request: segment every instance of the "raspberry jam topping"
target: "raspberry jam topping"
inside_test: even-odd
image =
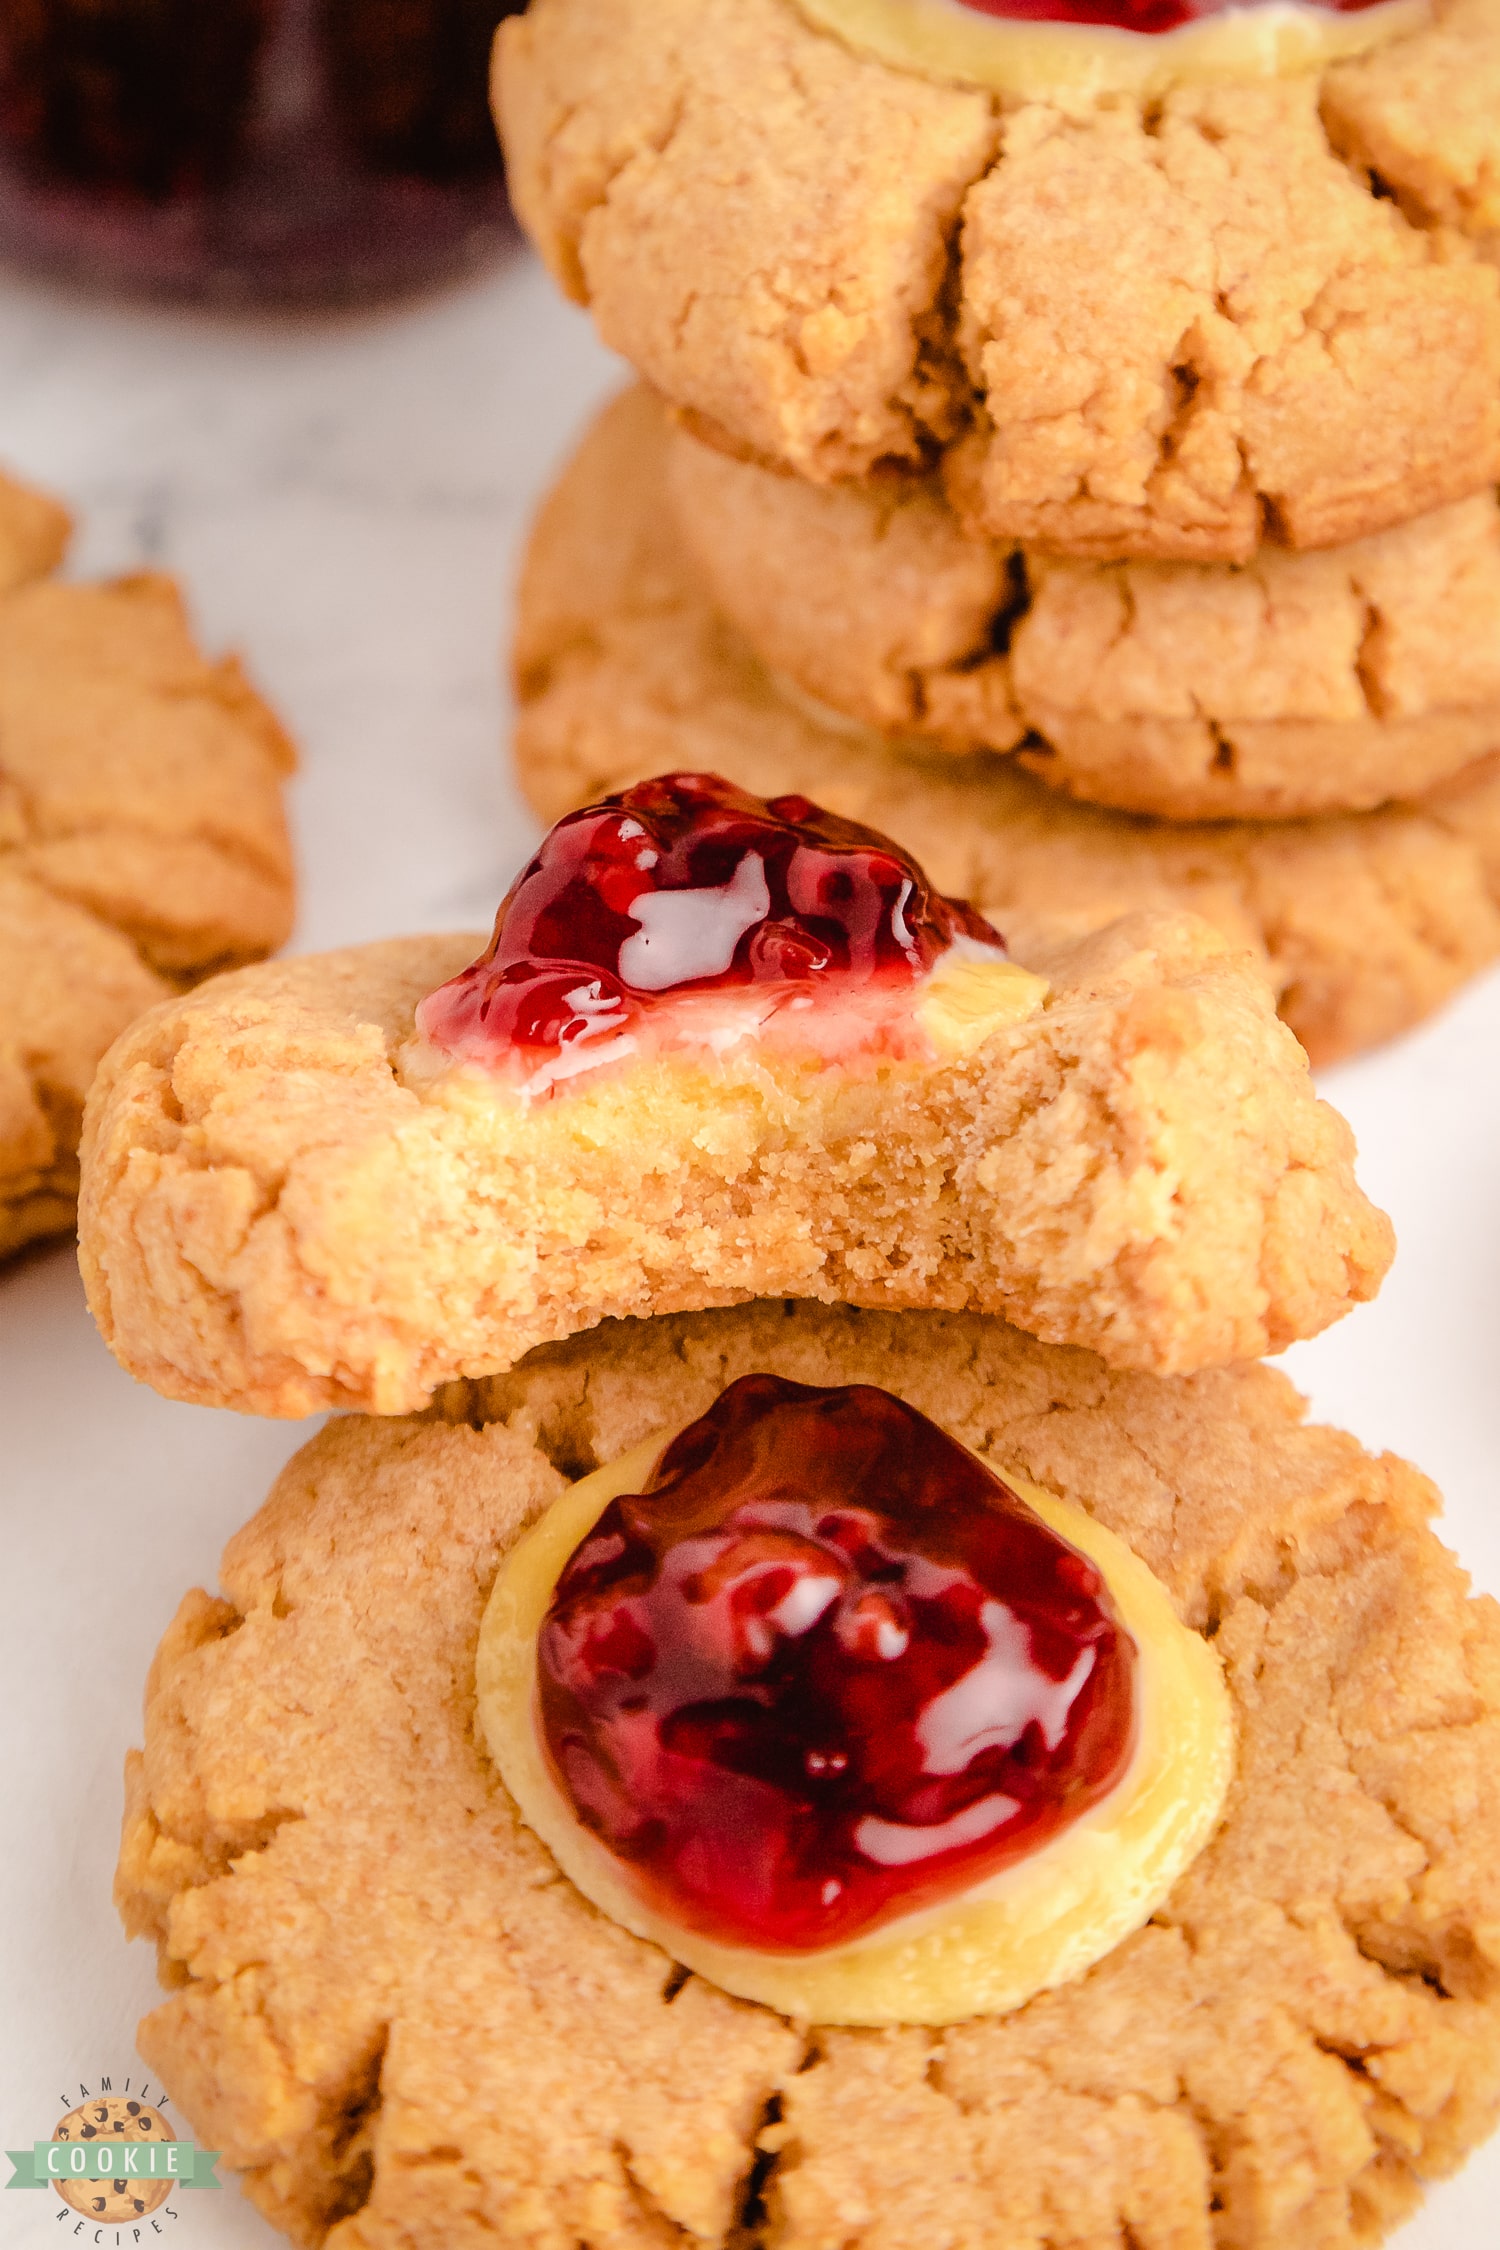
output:
[[[480,960],[422,1002],[416,1019],[423,1036],[452,1055],[494,1063],[519,1056],[548,1083],[633,1051],[648,1020],[708,996],[753,1002],[756,1021],[830,997],[869,999],[912,986],[959,937],[1004,957],[1002,941],[971,908],[933,892],[917,863],[887,838],[792,794],[763,801],[711,774],[674,773],[651,779],[564,818],[553,828],[501,904],[490,946]]]
[[[538,1715],[544,1751],[572,1808],[674,1921],[724,1943],[793,1952],[839,1944],[974,1885],[1045,1843],[1111,1790],[1129,1763],[1136,1735],[1136,1651],[1093,1564],[1045,1525],[1000,1479],[924,1416],[877,1387],[812,1388],[766,1374],[741,1379],[666,1448],[642,1493],[613,1499],[562,1570],[538,1639]]]
[[[959,0],[959,4],[977,13],[1005,20],[1103,26],[1149,35],[1164,34],[1189,23],[1247,7],[1247,0]],[[1380,0],[1305,0],[1307,4],[1332,14],[1356,14],[1380,4]]]

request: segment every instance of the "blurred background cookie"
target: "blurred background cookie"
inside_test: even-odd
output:
[[[10,489],[0,494],[0,568],[13,582],[0,600],[0,1254],[73,1225],[82,1102],[102,1051],[142,1009],[222,967],[259,958],[284,942],[293,918],[293,868],[281,789],[296,760],[290,740],[232,658],[210,663],[196,648],[177,586],[165,576],[148,573],[102,585],[72,585],[37,575],[61,552],[62,516],[47,501]]]
[[[67,2208],[103,2226],[128,2226],[160,2209],[170,2195],[173,2182],[121,2176],[91,2180],[58,2180],[53,2184]],[[172,2142],[176,2137],[155,2107],[121,2096],[101,2095],[67,2113],[51,2135],[55,2141],[118,2141],[137,2144],[144,2141]]]
[[[667,767],[707,766],[763,794],[797,789],[890,833],[921,859],[939,888],[971,899],[1023,948],[1038,929],[1091,928],[1139,905],[1189,906],[1258,954],[1276,989],[1280,1011],[1319,1063],[1375,1045],[1429,1015],[1500,952],[1500,763],[1487,759],[1417,802],[1360,814],[1293,821],[1174,824],[1077,805],[1000,757],[919,756],[908,743],[792,702],[706,596],[701,568],[685,552],[666,493],[667,420],[646,393],[620,397],[596,421],[538,517],[521,584],[514,654],[519,706],[514,748],[520,782],[544,820]]]
[[[889,474],[826,487],[733,458],[676,430],[667,473],[680,531],[719,608],[770,670],[847,717],[939,749],[1010,751],[1053,786],[1092,801],[1176,819],[1276,818],[1359,809],[1421,794],[1500,745],[1500,500],[1486,491],[1350,545],[1311,554],[1266,545],[1246,565],[1079,561],[966,535],[936,479]]]

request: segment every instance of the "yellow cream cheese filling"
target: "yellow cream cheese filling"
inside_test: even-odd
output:
[[[686,995],[598,1053],[581,1052],[575,1069],[533,1092],[526,1078],[507,1082],[527,1101],[556,1090],[565,1098],[561,1113],[550,1103],[537,1114],[562,1134],[580,1128],[594,1108],[608,1114],[624,1099],[617,1077],[621,1065],[645,1075],[660,1097],[673,1085],[689,1101],[711,1101],[728,1064],[740,1075],[761,1065],[774,1069],[794,1094],[802,1067],[823,1087],[829,1066],[846,1071],[852,1092],[862,1080],[886,1071],[919,1071],[970,1058],[996,1033],[1014,1028],[1042,1010],[1050,988],[1046,979],[961,935],[918,984],[820,996],[803,1008],[769,1013],[775,988],[753,985],[705,995]],[[402,1081],[415,1091],[471,1110],[492,1106],[497,1073],[489,1064],[464,1061],[416,1036],[403,1047],[399,1065]],[[927,1055],[886,1044],[889,1031],[913,1023],[930,1051]]]
[[[1242,80],[1290,75],[1319,69],[1420,28],[1432,19],[1431,0],[1382,0],[1358,13],[1339,13],[1298,0],[1264,0],[1266,4],[1232,7],[1155,35],[1103,25],[1035,22],[987,16],[954,0],[793,0],[807,19],[852,47],[903,70],[979,86],[1010,97],[1041,100],[1067,95],[1087,98],[1113,92],[1150,96],[1191,80]]]
[[[1011,962],[976,951],[970,955],[957,946],[936,963],[915,999],[914,1018],[939,1055],[962,1060],[977,1052],[994,1033],[1017,1025],[1040,1011],[1049,990],[1047,980]]]
[[[1014,2009],[1038,1992],[1078,1976],[1149,1919],[1216,1828],[1232,1774],[1235,1738],[1228,1694],[1213,1646],[1181,1624],[1161,1583],[1124,1542],[1080,1509],[1006,1470],[1002,1476],[1050,1528],[1094,1561],[1139,1652],[1137,1744],[1124,1776],[1105,1799],[1033,1855],[938,1906],[887,1924],[867,1938],[820,1952],[789,1954],[730,1946],[700,1936],[658,1911],[623,1864],[580,1822],[553,1776],[536,1727],[536,1646],[556,1583],[573,1552],[614,1497],[640,1489],[673,1433],[653,1438],[569,1488],[503,1560],[483,1621],[475,1666],[479,1723],[492,1758],[523,1817],[578,1889],[611,1919],[719,1988],[802,2021],[853,2025],[944,2024]]]

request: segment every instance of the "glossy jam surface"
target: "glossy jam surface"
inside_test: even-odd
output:
[[[961,936],[1003,961],[1001,939],[972,909],[934,893],[917,864],[890,840],[792,795],[763,801],[709,774],[676,773],[652,779],[567,817],[555,826],[501,904],[490,946],[480,960],[423,1001],[416,1017],[423,1036],[452,1056],[481,1061],[551,1061],[557,1078],[622,1053],[661,1012],[708,999],[750,1001],[760,1015],[911,988]]]
[[[1161,35],[1202,19],[1255,6],[1255,0],[955,0],[957,4],[977,14],[1015,22],[1098,25],[1150,35]],[[1305,0],[1307,4],[1334,14],[1356,14],[1380,4],[1380,0]]]
[[[1137,1726],[1137,1653],[1093,1564],[1049,1528],[987,1468],[918,1412],[875,1387],[820,1390],[759,1374],[741,1379],[664,1451],[643,1492],[613,1499],[559,1576],[537,1642],[538,1732],[555,1778],[575,1812],[676,1922],[727,1943],[791,1952],[838,1945],[986,1879],[1044,1845],[1116,1785],[1131,1758]]]

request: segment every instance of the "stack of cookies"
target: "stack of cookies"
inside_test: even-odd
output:
[[[159,1650],[128,1786],[117,1895],[128,1928],[156,1940],[167,1991],[140,2044],[191,2123],[295,2242],[373,2250],[1365,2250],[1500,2114],[1500,1620],[1433,1536],[1426,1480],[1323,1429],[1263,1358],[1374,1295],[1393,1249],[1308,1065],[1411,1022],[1500,945],[1500,776],[1485,765],[1500,704],[1500,278],[1492,263],[1500,0],[1252,9],[1143,30],[1004,18],[988,0],[540,0],[501,37],[500,100],[518,206],[558,271],[647,378],[602,417],[544,509],[522,588],[520,762],[553,827],[481,937],[418,937],[235,972],[154,1008],[104,1058],[85,1117],[79,1246],[92,1311],[120,1361],[169,1397],[270,1415],[345,1409],[296,1459]]]
[[[1008,931],[1094,926],[1132,904],[1189,904],[1260,956],[1287,1018],[1317,1060],[1355,1052],[1421,1019],[1500,948],[1500,274],[1500,9],[1495,0],[1391,0],[1370,8],[1130,9],[943,0],[540,0],[501,36],[496,92],[517,209],[553,271],[651,386],[606,413],[540,519],[523,588],[517,650],[522,781],[546,816],[643,773],[692,762],[765,792],[799,787],[891,831]]]

